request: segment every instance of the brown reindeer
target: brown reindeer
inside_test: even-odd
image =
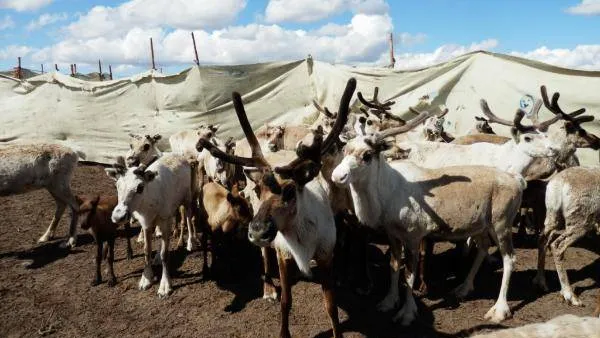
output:
[[[321,164],[321,156],[327,153],[335,143],[348,118],[349,104],[356,86],[356,80],[350,78],[341,100],[337,118],[333,128],[324,141],[318,142],[310,149],[300,144],[297,151],[298,157],[286,166],[273,168],[266,160],[254,133],[246,116],[241,97],[237,92],[233,94],[234,106],[240,123],[252,150],[252,158],[227,155],[207,141],[201,144],[212,152],[210,153],[231,163],[257,168],[246,172],[256,184],[261,204],[249,226],[248,237],[253,244],[263,247],[275,246],[279,265],[281,289],[281,337],[290,337],[289,318],[292,302],[291,288],[292,284],[290,270],[294,264],[305,274],[311,275],[310,260],[314,259],[322,272],[321,282],[327,310],[335,337],[341,337],[337,308],[335,300],[332,263],[336,237],[336,232],[333,213],[325,190],[318,180],[313,179],[318,175]]]
[[[92,196],[84,195],[80,195],[76,197],[79,206],[78,219],[79,226],[84,230],[88,230],[93,237],[96,244],[96,248],[95,265],[96,269],[94,278],[91,283],[92,287],[98,285],[102,282],[101,271],[101,263],[103,255],[107,260],[109,278],[107,284],[112,287],[116,284],[116,278],[113,271],[114,253],[114,243],[118,233],[118,225],[111,221],[111,213],[118,203],[117,196],[110,196],[98,195]],[[127,253],[128,257],[132,257],[132,250],[129,238],[126,235],[127,241]]]
[[[245,231],[253,216],[253,211],[251,205],[239,191],[237,185],[233,186],[231,192],[220,184],[213,182],[208,182],[202,188],[202,200],[200,206],[199,214],[201,227],[204,232],[202,237],[203,257],[203,273],[206,278],[209,275],[214,265],[217,256],[215,250],[217,245],[221,244],[226,241],[232,242],[233,237],[240,237],[240,233],[245,241]],[[210,243],[212,261],[210,267],[208,264],[208,237],[212,238]]]

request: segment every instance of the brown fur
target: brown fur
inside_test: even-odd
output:
[[[103,250],[108,263],[108,272],[109,274],[108,285],[113,287],[116,283],[116,278],[113,271],[114,253],[114,243],[118,233],[118,229],[119,225],[112,222],[111,217],[112,211],[118,202],[116,196],[111,196],[97,195],[93,196],[85,195],[76,196],[79,206],[80,225],[83,230],[88,230],[93,236],[97,248],[95,262],[96,272],[91,284],[93,286],[99,285],[102,281],[101,272],[101,263],[103,255]],[[132,250],[129,238],[125,233],[127,240],[127,253],[129,259],[132,255]],[[125,226],[129,223],[125,221]]]
[[[476,143],[484,142],[496,144],[503,144],[510,140],[510,138],[504,136],[493,134],[470,134],[455,138],[451,143],[456,144],[464,145],[468,145]]]
[[[238,191],[237,186],[234,186],[231,192],[221,185],[213,182],[208,182],[202,188],[202,201],[199,213],[201,227],[205,233],[202,235],[204,255],[203,256],[203,272],[206,277],[214,265],[216,256],[215,247],[225,241],[231,242],[232,237],[244,237],[237,239],[246,240],[245,235],[247,227],[253,216],[253,211],[249,202]],[[208,237],[211,236],[211,249],[212,263],[209,269],[207,256],[208,252]]]

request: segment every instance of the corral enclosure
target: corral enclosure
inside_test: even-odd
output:
[[[346,81],[354,76],[358,83],[357,89],[370,98],[375,86],[379,87],[379,99],[396,101],[392,113],[404,117],[409,116],[408,107],[428,108],[437,113],[443,104],[448,108],[445,130],[454,135],[463,135],[474,126],[474,116],[482,116],[478,100],[485,98],[496,115],[511,120],[523,97],[529,95],[534,99],[540,98],[540,86],[544,84],[561,94],[561,106],[570,111],[584,106],[591,115],[600,112],[600,72],[570,70],[510,56],[485,52],[474,52],[445,63],[419,70],[403,71],[381,68],[364,68],[330,64],[311,59],[295,61],[233,66],[205,66],[193,67],[174,75],[166,75],[153,71],[118,80],[98,82],[85,81],[55,72],[32,77],[23,82],[0,76],[0,142],[15,142],[32,139],[62,143],[85,154],[85,160],[100,163],[111,163],[116,155],[126,153],[128,133],[162,134],[165,149],[168,137],[179,130],[195,128],[202,123],[220,124],[220,137],[243,137],[231,103],[231,91],[241,92],[250,122],[255,130],[267,122],[300,123],[316,113],[312,100],[336,110]],[[583,165],[598,163],[598,156],[592,150],[582,149],[577,153]],[[600,131],[597,120],[585,125],[592,134]],[[509,128],[499,125],[494,128],[500,134],[509,136]],[[554,116],[542,107],[540,120]],[[419,106],[419,98],[429,95],[428,105]]]
[[[460,136],[473,126],[474,116],[480,115],[479,99],[486,98],[496,115],[510,119],[524,95],[539,96],[539,86],[545,84],[562,94],[561,105],[567,109],[585,107],[594,115],[600,107],[600,72],[572,71],[503,55],[479,52],[463,56],[444,64],[416,71],[404,72],[382,69],[335,66],[313,60],[224,67],[195,67],[170,77],[150,71],[128,79],[100,82],[87,82],[54,73],[45,74],[22,82],[0,77],[0,103],[4,110],[0,115],[0,140],[6,143],[36,140],[63,143],[79,151],[87,161],[107,164],[127,151],[127,133],[163,134],[163,140],[178,130],[195,128],[202,123],[221,124],[219,135],[241,138],[242,134],[231,103],[231,91],[239,91],[243,96],[251,123],[255,129],[269,121],[299,123],[317,114],[311,100],[335,109],[342,93],[343,83],[350,77],[357,77],[360,91],[369,96],[378,85],[381,99],[396,100],[393,113],[402,116],[424,96],[429,96],[428,107],[436,111],[443,104],[449,109],[446,129]],[[279,304],[262,300],[259,249],[246,242],[233,256],[236,264],[220,267],[227,273],[213,281],[204,280],[200,252],[173,251],[170,257],[175,292],[167,300],[156,297],[156,284],[148,291],[137,291],[137,282],[144,266],[141,246],[134,244],[134,260],[125,260],[125,241],[118,240],[115,269],[118,283],[113,289],[104,284],[91,288],[95,248],[89,235],[80,234],[78,246],[70,252],[58,247],[60,239],[46,244],[35,243],[53,215],[54,203],[46,191],[40,190],[26,194],[0,198],[0,211],[3,217],[0,227],[0,263],[2,267],[0,336],[141,336],[272,337],[279,333]],[[500,265],[484,264],[477,275],[474,292],[459,304],[447,295],[463,278],[467,267],[446,242],[437,244],[435,256],[431,258],[430,293],[419,300],[419,320],[408,328],[392,324],[390,316],[380,314],[374,309],[387,289],[389,278],[387,247],[370,244],[369,258],[376,285],[373,296],[360,296],[344,288],[337,288],[341,327],[346,336],[399,337],[467,336],[476,332],[548,320],[562,314],[589,315],[597,293],[600,264],[597,239],[585,239],[566,252],[566,261],[572,283],[586,307],[577,309],[562,302],[552,259],[546,261],[550,294],[537,293],[531,283],[536,267],[536,245],[532,237],[517,246],[515,271],[512,276],[508,298],[514,317],[498,325],[483,320],[483,315],[494,302],[502,273]],[[293,336],[330,336],[330,330],[319,285],[303,279],[293,289],[294,300],[290,328]],[[79,164],[72,187],[76,193],[115,193],[114,183],[105,174],[101,166]],[[597,154],[590,150],[581,150],[577,153],[583,164],[597,164]],[[63,217],[56,235],[66,234],[68,217]],[[598,133],[597,121],[586,125],[587,130]],[[127,236],[135,238],[140,227],[135,227]],[[497,130],[508,136],[508,128],[501,127]],[[543,110],[541,116],[548,117],[551,113]]]

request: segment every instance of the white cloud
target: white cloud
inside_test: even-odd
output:
[[[26,28],[27,30],[32,31],[57,22],[64,21],[68,19],[67,13],[62,13],[48,14],[42,14],[38,19],[30,21]]]
[[[384,0],[306,0],[302,1],[292,0],[270,0],[265,11],[265,20],[269,23],[277,23],[286,21],[291,22],[311,22],[320,20],[345,11],[351,10],[355,13],[378,15],[388,13],[389,7]]]
[[[25,11],[31,11],[39,9],[48,5],[54,1],[52,0],[0,0],[0,8],[6,8],[13,9],[20,12]]]
[[[580,4],[568,8],[565,12],[575,15],[600,15],[600,0],[582,0]]]
[[[33,49],[31,47],[19,45],[9,45],[4,48],[0,50],[0,60],[12,60],[14,59],[16,63],[17,56],[18,57],[24,57],[28,55]]]
[[[15,24],[10,15],[5,15],[3,19],[2,17],[0,20],[0,31],[3,30],[11,28],[15,26]]]
[[[496,39],[489,39],[476,43],[474,43],[468,46],[452,44],[443,45],[437,48],[434,52],[428,53],[405,53],[396,56],[396,63],[395,67],[401,69],[412,69],[425,67],[445,62],[470,52],[481,50],[492,50],[497,47],[499,43]],[[386,54],[381,56],[379,63],[384,65],[390,57]]]
[[[71,24],[66,29],[69,35],[73,37],[85,39],[101,37],[117,37],[122,36],[134,28],[148,29],[158,27],[169,27],[179,29],[220,28],[233,21],[236,17],[246,6],[246,0],[130,0],[116,7],[95,6],[87,13],[81,16],[78,21]]]
[[[350,23],[343,26],[314,31],[296,30],[287,30],[277,25],[268,25],[252,24],[244,26],[237,26],[211,31],[194,31],[199,52],[200,62],[206,64],[250,63],[304,58],[310,52],[317,60],[350,63],[376,60],[387,48],[386,33],[393,30],[391,18],[387,15],[373,15],[357,14],[352,18]],[[149,29],[133,28],[123,35],[118,37],[104,36],[87,39],[71,38],[52,46],[35,52],[31,57],[37,62],[63,62],[92,63],[101,58],[104,63],[138,65],[149,65],[149,36],[153,37],[157,62],[163,66],[178,64],[190,65],[194,57],[189,31],[180,29],[168,32],[160,28]]]
[[[427,39],[427,35],[423,33],[412,34],[408,33],[401,33],[399,36],[398,40],[402,46],[410,46],[423,43]]]
[[[511,53],[513,55],[527,58],[558,66],[569,68],[573,68],[587,70],[600,70],[600,45],[579,45],[572,49],[550,49],[544,46],[532,51],[524,53],[515,52]]]

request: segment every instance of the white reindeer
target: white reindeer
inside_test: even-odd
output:
[[[162,263],[162,275],[158,292],[159,297],[164,297],[170,294],[172,290],[168,264],[168,253],[172,219],[181,204],[186,206],[186,218],[189,227],[191,220],[191,180],[192,176],[189,162],[182,155],[168,154],[159,158],[147,167],[143,164],[138,167],[125,168],[124,161],[120,160],[114,167],[106,169],[107,174],[116,181],[118,197],[118,203],[112,213],[112,221],[116,223],[121,222],[129,216],[133,216],[140,222],[144,236],[145,260],[145,268],[139,283],[139,290],[146,290],[152,285],[153,273],[151,265],[152,241],[151,235],[156,227],[160,228],[162,233],[161,240],[160,259]]]
[[[76,247],[76,235],[77,213],[79,206],[71,190],[70,184],[79,159],[78,154],[70,148],[59,145],[42,143],[44,144],[28,144],[10,145],[0,148],[0,196],[24,193],[33,190],[45,188],[55,200],[56,208],[54,216],[46,232],[39,238],[38,242],[46,242],[54,237],[57,225],[67,206],[70,208],[72,217],[69,229],[69,237],[66,243],[61,244],[62,247]]]
[[[465,281],[455,291],[459,298],[466,296],[473,288],[473,279],[482,261],[487,254],[489,235],[495,240],[503,257],[503,278],[498,298],[495,305],[484,316],[498,323],[511,315],[506,298],[514,260],[511,232],[511,225],[519,207],[524,186],[510,174],[491,167],[479,166],[460,166],[437,169],[425,169],[406,161],[386,162],[381,153],[390,146],[383,139],[408,131],[428,118],[428,113],[424,112],[404,126],[387,130],[375,136],[357,137],[347,144],[344,151],[345,156],[341,164],[337,166],[332,175],[333,181],[350,187],[357,216],[362,223],[373,228],[383,228],[388,235],[395,262],[391,276],[391,286],[387,295],[377,308],[383,311],[392,309],[399,300],[398,285],[400,274],[397,263],[401,258],[401,247],[405,246],[409,275],[405,303],[393,318],[407,324],[414,320],[417,310],[412,291],[419,244],[426,234],[447,240],[473,238],[478,247],[477,257]]]
[[[333,213],[326,193],[319,181],[313,179],[318,175],[322,154],[329,152],[347,121],[349,103],[356,86],[356,79],[350,79],[341,100],[339,113],[331,132],[325,140],[317,143],[314,147],[304,148],[298,152],[299,156],[287,166],[272,168],[263,155],[259,143],[248,122],[241,98],[238,93],[233,93],[233,100],[237,115],[252,151],[252,158],[248,158],[226,154],[213,145],[210,141],[201,142],[201,146],[209,149],[213,155],[235,164],[258,168],[250,176],[257,185],[261,204],[250,224],[248,236],[251,242],[261,247],[275,246],[279,264],[281,288],[281,337],[290,337],[289,324],[289,315],[292,300],[291,295],[290,269],[294,262],[303,273],[310,275],[310,260],[314,259],[323,272],[324,277],[321,281],[327,310],[335,337],[341,337],[336,303],[334,297],[334,286],[332,273],[333,253],[336,241],[336,231]]]

